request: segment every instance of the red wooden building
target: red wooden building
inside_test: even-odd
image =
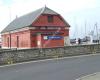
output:
[[[65,21],[61,15],[52,10],[47,7],[42,7],[44,8],[41,8],[35,11],[25,15],[18,18],[17,18],[10,23],[1,33],[2,37],[2,48],[48,48],[59,47],[63,47],[64,45],[68,45],[69,43],[69,29],[70,25]]]

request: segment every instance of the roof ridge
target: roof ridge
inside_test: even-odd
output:
[[[45,5],[42,9],[41,14],[45,11],[46,6]]]
[[[44,6],[43,11],[42,13],[45,14],[58,14],[58,13],[51,9],[46,6]],[[50,11],[52,12],[49,12]]]

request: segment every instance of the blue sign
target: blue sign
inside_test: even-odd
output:
[[[58,40],[64,38],[61,36],[47,36],[47,39],[54,39]]]

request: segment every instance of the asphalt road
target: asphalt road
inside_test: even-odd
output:
[[[41,62],[34,62],[23,64],[13,66],[5,67],[0,67],[0,80],[74,80],[82,76],[83,76],[97,72],[100,72],[100,55],[94,55],[96,56],[92,55],[94,56],[77,57],[64,59],[58,60],[43,61]]]

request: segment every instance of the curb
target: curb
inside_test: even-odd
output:
[[[96,72],[96,73],[91,74],[81,77],[75,80],[100,80],[100,72]],[[98,78],[98,76],[99,76],[99,77]]]

